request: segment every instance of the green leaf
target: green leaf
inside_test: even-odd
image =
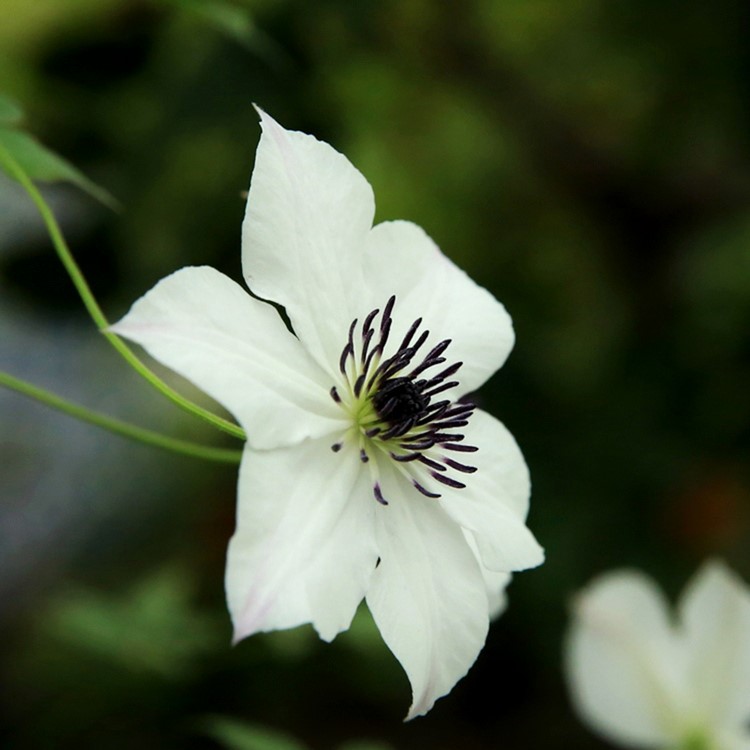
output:
[[[256,29],[248,10],[223,0],[163,0],[168,4],[202,19],[210,23],[222,32],[246,45],[252,46],[252,44]]]
[[[201,658],[219,646],[221,635],[214,616],[194,606],[192,582],[189,575],[179,565],[168,565],[138,582],[126,591],[118,593],[104,593],[90,588],[70,588],[52,605],[45,618],[43,627],[59,641],[70,645],[82,652],[96,656],[133,673],[151,675],[170,680],[181,680],[192,672]]]
[[[283,68],[289,65],[291,61],[283,48],[261,30],[254,22],[250,8],[245,5],[222,0],[162,0],[162,2],[177,9],[185,14],[212,26],[221,33],[239,43],[268,64],[275,67]]]
[[[206,735],[211,737],[229,750],[308,750],[306,746],[285,734],[249,723],[226,717],[218,716],[210,716],[201,722],[203,731]]]
[[[112,195],[94,183],[67,161],[44,146],[33,137],[21,131],[0,126],[0,146],[4,147],[33,180],[46,181],[67,181],[77,186],[108,207],[117,210],[119,205]],[[0,163],[0,168],[13,177],[4,166]]]
[[[196,3],[192,9],[195,13],[201,16],[211,23],[219,30],[240,42],[251,47],[254,41],[255,27],[247,11],[227,3]]]
[[[22,110],[16,101],[4,95],[0,95],[0,123],[15,124],[19,122],[22,118],[23,114]]]

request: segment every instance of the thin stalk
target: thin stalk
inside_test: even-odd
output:
[[[80,420],[87,422],[129,439],[159,448],[201,459],[229,463],[239,463],[243,451],[216,448],[170,437],[154,431],[139,427],[94,411],[66,400],[48,391],[0,371],[0,386],[8,388]]]
[[[60,259],[78,292],[90,316],[101,332],[110,343],[134,370],[147,380],[152,386],[180,407],[227,433],[242,440],[247,439],[244,430],[235,424],[194,403],[173,389],[146,366],[123,340],[115,334],[107,330],[109,322],[95,299],[68,246],[54,215],[42,196],[26,173],[6,149],[0,144],[0,160],[25,190],[36,206],[43,220],[50,238]]]

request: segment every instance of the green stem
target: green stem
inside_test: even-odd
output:
[[[99,306],[69,249],[54,215],[42,196],[24,170],[4,147],[0,144],[0,160],[7,168],[10,173],[22,186],[35,204],[43,220],[50,238],[60,259],[77,290],[91,318],[110,343],[128,363],[132,367],[155,388],[181,408],[237,438],[246,439],[246,434],[240,427],[189,400],[173,389],[147,367],[121,338],[107,330],[109,322]]]
[[[230,463],[239,463],[243,451],[215,448],[177,439],[112,418],[68,401],[50,392],[0,371],[0,386],[8,388],[76,418],[103,428],[127,438],[156,447],[202,459]]]

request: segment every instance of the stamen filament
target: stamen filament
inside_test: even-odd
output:
[[[475,448],[463,445],[464,435],[455,431],[467,426],[475,407],[470,402],[432,401],[436,395],[459,385],[458,381],[447,379],[460,369],[462,362],[454,362],[430,378],[417,378],[421,374],[446,362],[445,354],[452,340],[445,339],[436,344],[416,363],[416,357],[429,338],[429,330],[420,330],[421,317],[412,323],[398,348],[386,357],[386,352],[396,298],[392,295],[380,313],[378,308],[368,312],[358,330],[358,317],[351,322],[339,363],[347,392],[342,396],[335,386],[330,391],[333,400],[349,413],[353,422],[340,441],[331,447],[337,452],[349,438],[357,439],[360,461],[368,465],[374,496],[379,503],[387,505],[378,476],[377,461],[373,461],[372,448],[377,448],[399,473],[426,497],[437,498],[441,496],[430,487],[433,479],[452,489],[461,489],[467,485],[448,475],[451,470],[467,474],[475,473],[475,468],[442,456],[444,452],[456,451],[473,452]]]

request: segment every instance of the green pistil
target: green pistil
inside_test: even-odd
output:
[[[369,430],[379,425],[380,420],[370,398],[364,398],[359,401],[354,410],[353,419],[357,426],[363,431]]]

